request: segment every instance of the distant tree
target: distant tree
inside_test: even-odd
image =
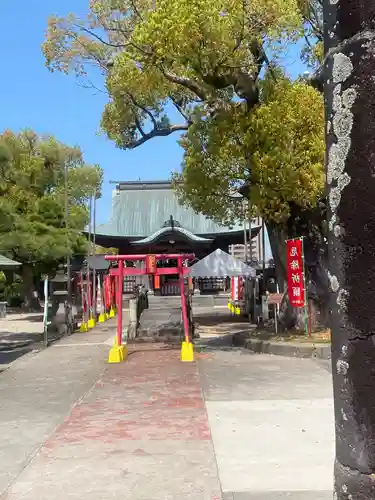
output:
[[[88,221],[88,211],[86,203],[89,197],[100,190],[102,179],[102,172],[99,166],[92,166],[84,163],[82,153],[78,147],[71,147],[61,143],[52,136],[41,137],[29,129],[18,133],[6,131],[0,135],[0,252],[22,263],[22,275],[24,287],[24,304],[28,309],[35,307],[35,286],[42,273],[51,272],[69,255],[83,252],[88,244],[82,232]],[[65,219],[65,168],[68,168],[68,187],[67,192],[69,212],[67,229]]]
[[[106,248],[102,246],[96,245],[95,253],[101,255],[114,255],[118,254],[118,249],[113,247]]]

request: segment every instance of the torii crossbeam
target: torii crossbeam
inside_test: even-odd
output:
[[[109,362],[113,363],[124,361],[127,357],[127,347],[122,344],[123,318],[122,309],[123,291],[123,284],[124,276],[152,275],[156,276],[178,274],[179,278],[183,322],[185,339],[181,348],[181,360],[189,362],[194,361],[194,356],[193,345],[190,338],[186,299],[184,291],[184,278],[189,272],[189,268],[184,267],[184,261],[190,260],[194,258],[194,254],[154,254],[152,255],[143,254],[139,255],[106,255],[105,260],[118,262],[118,268],[109,270],[112,275],[116,277],[117,285],[117,295],[116,299],[117,305],[117,331],[115,344],[111,350],[109,358]],[[177,267],[165,268],[158,268],[156,264],[157,260],[172,260],[177,260]],[[145,261],[145,268],[141,269],[132,267],[125,267],[124,261]]]

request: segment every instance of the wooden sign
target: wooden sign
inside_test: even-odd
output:
[[[279,293],[273,293],[268,295],[268,304],[271,305],[280,305],[282,301],[283,297],[283,294]]]
[[[145,262],[146,264],[146,274],[155,274],[157,269],[156,262],[156,256],[154,255],[147,255],[146,258]]]

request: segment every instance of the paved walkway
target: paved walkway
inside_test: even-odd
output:
[[[332,411],[330,375],[314,361],[282,358],[244,353],[239,349],[226,350],[225,339],[202,338],[203,347],[197,364],[184,364],[178,361],[179,352],[166,346],[139,346],[131,350],[128,362],[118,365],[106,365],[106,359],[114,327],[107,322],[106,327],[84,334],[76,334],[42,352],[23,357],[0,375],[0,430],[2,437],[0,448],[0,500],[91,499],[173,500],[178,499],[211,500],[217,499],[234,500],[327,500],[332,498]]]
[[[8,367],[10,363],[39,346],[43,340],[43,314],[37,313],[12,313],[7,314],[6,318],[0,318],[0,372]]]

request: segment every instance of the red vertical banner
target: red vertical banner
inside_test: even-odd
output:
[[[287,248],[287,275],[288,291],[290,302],[293,307],[305,307],[305,294],[304,271],[303,243],[301,238],[296,239],[287,240],[286,244]]]
[[[237,277],[232,277],[232,286],[231,297],[233,301],[238,301],[240,298],[240,291],[239,278]]]
[[[146,274],[155,274],[156,272],[157,267],[156,264],[156,256],[154,255],[147,255],[146,258]]]
[[[116,278],[115,276],[111,276],[111,284],[110,282],[111,288],[111,307],[115,306],[116,304]]]
[[[88,282],[87,288],[88,292],[88,308],[91,313],[92,307],[92,286],[91,277],[91,273],[90,271],[86,274]]]
[[[110,309],[111,303],[111,289],[110,276],[106,275],[104,278],[104,287],[105,307],[106,309]]]
[[[81,292],[82,308],[84,313],[87,313],[87,303],[84,285],[84,283],[83,274],[81,270],[80,275],[80,284]]]
[[[160,276],[156,275],[154,278],[154,289],[160,290],[158,289],[160,289]]]

